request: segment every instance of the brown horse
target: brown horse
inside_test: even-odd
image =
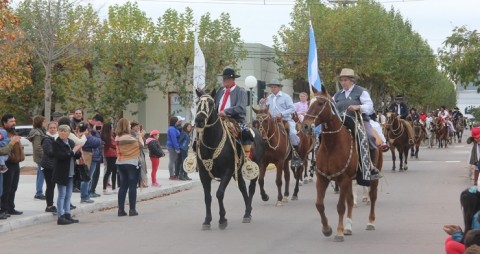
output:
[[[438,144],[438,148],[443,148],[444,145],[446,149],[450,138],[449,135],[448,126],[442,121],[440,117],[434,119],[433,124],[434,128],[434,132],[435,132]]]
[[[412,159],[414,156],[417,160],[418,159],[419,147],[423,140],[425,140],[426,134],[424,131],[424,128],[421,123],[418,120],[413,122],[414,138],[414,144],[411,149],[411,155]]]
[[[343,123],[343,119],[339,116],[331,97],[323,90],[320,94],[314,90],[316,95],[311,103],[302,125],[302,130],[310,134],[314,132],[314,127],[322,123],[321,143],[316,155],[317,161],[316,176],[316,187],[317,191],[316,208],[320,215],[322,224],[322,233],[327,237],[332,234],[332,229],[328,222],[325,212],[324,197],[330,181],[333,180],[340,186],[339,199],[337,205],[337,211],[339,216],[337,230],[334,241],[344,241],[344,235],[348,235],[352,234],[352,218],[353,204],[352,181],[356,176],[359,163],[359,155],[356,148],[357,144],[351,133]],[[370,190],[369,195],[371,200],[370,207],[369,222],[367,225],[367,230],[375,230],[375,206],[377,198],[378,179],[370,182]],[[377,161],[373,164],[379,169],[381,169],[383,160],[381,152],[377,149]],[[344,217],[347,210],[347,217],[344,225]]]
[[[307,177],[308,177],[307,173],[308,163],[308,155],[313,152],[313,147],[314,149],[316,139],[314,135],[309,135],[303,132],[299,127],[297,134],[300,139],[300,143],[298,147],[297,153],[303,162],[303,165],[297,168],[291,167],[292,171],[293,171],[296,182],[294,189],[294,192],[292,196],[292,200],[298,200],[299,184],[302,179],[304,179],[304,183],[308,183]],[[293,112],[292,118],[297,124],[297,126],[301,126],[301,123],[299,123],[299,119],[297,114]],[[314,163],[312,159],[312,167]],[[301,177],[303,172],[303,178]],[[313,178],[313,173],[311,175]]]
[[[462,138],[464,130],[465,130],[465,121],[463,116],[459,116],[458,118],[454,120],[454,125],[455,129],[454,140],[459,143],[461,143]]]
[[[269,197],[264,188],[264,179],[267,165],[273,163],[276,167],[276,183],[278,192],[276,205],[281,206],[288,201],[289,192],[290,174],[288,167],[288,163],[291,158],[292,152],[288,131],[285,126],[281,118],[273,117],[268,113],[268,106],[260,109],[253,109],[256,114],[256,117],[252,126],[258,130],[265,144],[265,153],[262,160],[258,164],[260,172],[259,173],[258,181],[260,188],[260,194],[263,201],[268,201]],[[282,195],[282,171],[284,175],[285,184],[284,195]]]
[[[399,118],[395,112],[388,112],[386,122],[385,124],[386,138],[390,145],[390,149],[392,156],[392,163],[393,161],[392,171],[395,171],[396,168],[395,163],[396,160],[395,149],[398,151],[400,164],[398,169],[401,171],[408,169],[408,154],[410,149],[413,145],[409,144],[409,140],[407,126],[408,122]]]

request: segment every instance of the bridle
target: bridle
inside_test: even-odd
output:
[[[266,113],[259,113],[256,115],[256,119],[259,123],[258,127],[258,131],[260,132],[263,139],[271,149],[275,150],[279,147],[280,143],[280,138],[277,139],[277,143],[276,145],[272,145],[272,140],[275,136],[280,135],[280,132],[282,131],[283,134],[287,134],[285,129],[281,130],[279,126],[276,118],[272,118],[270,114]],[[268,134],[270,131],[270,124],[267,122],[270,118],[273,122],[274,127],[273,132],[269,137]],[[265,123],[267,127],[265,130],[264,123]]]
[[[342,123],[342,125],[340,125],[339,129],[332,131],[326,131],[327,128],[328,130],[328,126],[326,123],[322,124],[325,128],[322,129],[322,133],[328,134],[335,133],[339,133],[342,128],[345,119],[342,120],[335,105],[332,100],[331,101],[329,97],[321,95],[316,95],[311,101],[309,108],[313,105],[315,101],[319,99],[323,99],[329,103],[324,103],[322,107],[319,112],[314,115],[308,114],[308,112],[304,115],[314,119],[313,120],[312,129],[316,128],[314,127],[315,123],[317,119],[323,112],[327,106],[328,105],[329,106],[331,110],[330,111],[332,116],[337,116]],[[315,135],[313,131],[311,131],[313,132],[306,135],[310,135],[314,136]]]

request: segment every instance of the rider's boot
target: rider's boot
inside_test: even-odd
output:
[[[372,163],[370,175],[370,180],[377,180],[383,177],[380,173],[380,171],[374,166],[375,164],[375,162],[377,150],[376,149],[374,150],[370,150],[370,156]]]
[[[298,167],[302,166],[303,164],[303,162],[298,155],[298,145],[292,147],[294,148],[292,159],[291,162],[291,167],[295,168]]]

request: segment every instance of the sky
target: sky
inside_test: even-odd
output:
[[[272,36],[278,33],[279,28],[283,25],[288,25],[291,20],[290,14],[293,8],[295,0],[137,0],[139,6],[147,15],[155,21],[158,17],[162,16],[166,9],[173,8],[182,13],[188,7],[192,8],[197,21],[204,14],[209,12],[213,18],[217,18],[223,12],[229,12],[233,27],[239,27],[243,41],[249,43],[261,43],[271,47],[273,44]],[[478,13],[480,6],[480,0],[378,0],[388,10],[392,7],[400,12],[402,16],[412,24],[412,28],[426,40],[435,52],[441,47],[443,42],[447,36],[451,35],[454,27],[466,25],[469,30],[480,29],[480,19]],[[83,2],[92,3],[100,12],[102,16],[106,17],[108,6],[115,4],[124,4],[127,0],[84,0]]]

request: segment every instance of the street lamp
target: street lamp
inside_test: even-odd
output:
[[[245,84],[248,89],[249,87],[250,93],[250,122],[254,121],[253,120],[253,117],[252,110],[254,99],[254,93],[253,88],[257,87],[257,79],[253,76],[247,76],[245,79]]]

